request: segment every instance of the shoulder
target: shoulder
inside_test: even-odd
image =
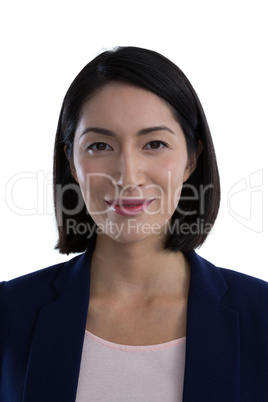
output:
[[[264,334],[268,335],[268,317],[267,313],[268,309],[268,283],[265,281],[249,275],[231,269],[213,266],[211,263],[209,268],[214,267],[222,277],[226,287],[224,292],[220,300],[220,304],[232,310],[235,310],[239,315],[241,325],[258,331],[262,329]]]
[[[23,332],[26,322],[29,323],[33,322],[39,309],[44,303],[48,303],[55,299],[56,293],[53,287],[53,283],[63,268],[65,263],[61,263],[50,267],[45,268],[35,272],[1,283],[0,292],[0,317],[1,325],[5,325],[5,330],[9,334],[12,332]]]
[[[234,270],[216,266],[199,255],[195,252],[191,251],[188,256],[191,264],[191,280],[195,288],[201,289],[204,293],[208,294],[222,304],[238,310],[242,310],[255,309],[263,312],[264,309],[268,310],[268,283],[260,279],[238,272]]]
[[[229,287],[235,289],[239,288],[240,292],[247,291],[249,290],[255,294],[259,292],[263,293],[268,295],[267,293],[268,291],[268,282],[265,281],[257,278],[231,269],[223,268],[219,267],[218,269],[219,269]]]
[[[51,300],[55,298],[56,292],[53,285],[57,278],[64,270],[66,266],[71,265],[72,261],[74,261],[80,256],[72,258],[68,261],[56,264],[39,270],[16,278],[8,281],[0,282],[0,311],[8,308],[12,310],[12,306],[17,309],[30,307],[31,306],[35,306],[47,300]]]
[[[250,316],[266,318],[267,326],[268,324],[268,318],[267,314],[268,308],[268,283],[265,281],[230,269],[222,268],[218,268],[223,277],[226,282],[228,288],[224,296],[222,301],[236,308],[242,316],[246,314]]]
[[[25,275],[19,277],[8,281],[4,281],[0,283],[0,297],[2,298],[10,296],[11,297],[16,297],[29,295],[29,293],[37,294],[45,290],[55,279],[66,263],[62,263],[53,265]]]

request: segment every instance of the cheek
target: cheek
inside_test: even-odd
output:
[[[184,180],[184,175],[186,167],[187,162],[186,158],[182,156],[178,156],[177,158],[171,158],[163,163],[161,167],[159,165],[159,169],[154,173],[157,175],[158,179],[162,184],[164,188],[168,185],[172,187],[172,190],[181,186]]]
[[[164,167],[161,171],[157,171],[158,177],[158,182],[161,186],[165,195],[165,203],[168,210],[172,215],[178,205],[180,198],[183,184],[184,180],[184,175],[187,163],[187,160],[185,156],[178,156],[177,158],[173,158],[166,162],[163,166]]]
[[[77,175],[78,182],[81,187],[83,187],[87,185],[90,180],[91,183],[93,179],[97,178],[101,178],[104,173],[102,174],[103,169],[99,163],[89,161],[87,158],[83,159],[76,159],[75,163],[76,177]]]

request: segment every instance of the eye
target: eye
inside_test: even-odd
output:
[[[97,151],[108,151],[112,150],[111,145],[110,147],[107,143],[101,142],[96,142],[92,144],[87,147],[88,150]]]
[[[165,147],[168,147],[168,144],[163,141],[157,140],[153,140],[155,141],[150,141],[147,145],[146,143],[145,149],[153,150],[157,150],[162,149]]]

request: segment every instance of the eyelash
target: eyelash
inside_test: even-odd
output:
[[[108,149],[97,150],[99,149],[97,149],[93,147],[101,145],[108,146],[111,148],[109,145],[104,142],[96,142],[92,144],[91,144],[88,146],[87,147],[88,150],[93,150],[99,152],[105,151]]]
[[[150,141],[147,145],[146,143],[146,148],[149,144],[156,143],[162,145],[162,146],[167,148],[169,147],[167,143],[161,140],[152,140],[154,141]],[[148,148],[151,150],[155,149],[158,150],[163,148],[161,147],[157,148]]]
[[[151,150],[156,150],[156,151],[161,149],[164,147],[169,148],[168,144],[165,142],[161,140],[152,140],[146,144],[144,148],[146,149],[147,146],[150,144],[154,143],[160,145],[161,145],[161,147],[155,148],[147,148],[147,149]],[[96,142],[92,144],[91,144],[88,146],[87,147],[88,150],[93,150],[97,152],[109,151],[107,150],[109,149],[104,149],[100,150],[93,147],[95,147],[101,145],[107,146],[111,148],[109,145],[104,142]],[[110,149],[109,150],[110,152]]]

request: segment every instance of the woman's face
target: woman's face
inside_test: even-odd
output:
[[[178,204],[183,182],[187,180],[193,168],[193,164],[188,157],[185,139],[182,129],[163,100],[149,91],[124,83],[113,82],[106,85],[85,104],[82,111],[82,116],[75,134],[73,157],[71,164],[72,172],[81,189],[88,211],[98,226],[98,231],[119,242],[136,242],[152,236],[165,236],[168,223]]]

